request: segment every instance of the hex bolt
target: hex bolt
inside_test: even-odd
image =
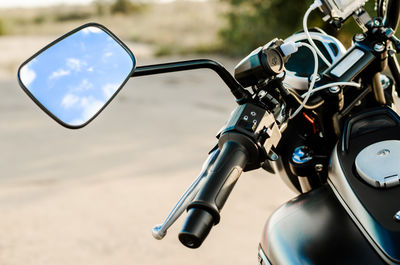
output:
[[[340,92],[340,88],[337,86],[333,86],[335,87],[330,87],[329,90],[331,93],[335,94]]]
[[[385,49],[386,48],[384,44],[380,43],[376,43],[374,46],[374,50],[377,52],[383,52]]]
[[[316,164],[315,167],[316,172],[320,172],[323,171],[324,167],[322,164]]]
[[[364,34],[360,33],[358,34],[356,34],[354,38],[355,41],[358,42],[364,41],[366,37],[365,36]]]
[[[321,76],[318,74],[316,74],[315,77],[316,82],[317,82],[321,80]],[[313,79],[314,77],[314,75],[312,75],[311,74],[310,79]]]

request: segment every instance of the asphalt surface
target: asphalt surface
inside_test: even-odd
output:
[[[294,195],[277,176],[270,175],[261,170],[243,174],[223,209],[221,223],[213,229],[202,247],[196,250],[188,249],[180,244],[177,237],[183,218],[170,230],[164,240],[158,242],[152,238],[151,228],[163,220],[179,197],[196,177],[208,152],[216,142],[215,136],[235,107],[235,101],[222,81],[210,69],[131,79],[111,104],[88,126],[79,130],[72,130],[61,127],[36,106],[19,87],[14,74],[0,80],[0,170],[0,263],[9,265],[50,264],[58,265],[81,264],[257,264],[257,248],[265,220],[276,208]],[[178,58],[152,58],[138,54],[139,65],[156,62],[170,61]],[[232,70],[235,62],[220,58]]]

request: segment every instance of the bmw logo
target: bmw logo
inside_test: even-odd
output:
[[[400,211],[399,211],[394,215],[394,219],[399,222],[400,222]]]

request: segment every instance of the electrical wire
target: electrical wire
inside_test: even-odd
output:
[[[306,47],[312,52],[314,59],[314,71],[312,76],[310,85],[306,95],[303,101],[300,105],[295,111],[289,118],[290,119],[292,119],[303,109],[307,102],[311,94],[311,92],[313,89],[316,81],[318,77],[318,56],[314,47],[313,48],[310,44],[304,43],[299,43],[298,45]]]
[[[316,45],[311,36],[308,30],[308,28],[307,24],[308,18],[311,12],[317,8],[318,8],[318,6],[317,1],[316,1],[309,7],[304,16],[303,21],[303,29],[306,35],[308,40],[311,45],[315,50],[320,57],[329,68],[332,65],[322,53]]]
[[[376,2],[376,7],[375,7],[377,11],[377,16],[379,17],[383,17],[384,15],[384,8],[385,0],[379,0],[377,1]]]
[[[310,110],[315,109],[319,107],[324,104],[324,102],[326,101],[322,100],[321,101],[314,105],[306,105],[305,103],[304,107],[305,109],[309,109]],[[300,105],[302,102],[301,98],[299,98],[299,97],[294,91],[290,90],[289,91],[290,93]]]
[[[306,47],[312,52],[314,59],[314,70],[309,87],[306,93],[302,94],[303,101],[300,100],[295,93],[291,92],[294,97],[299,103],[301,102],[300,106],[297,108],[289,118],[289,119],[293,119],[304,107],[309,109],[316,108],[322,105],[325,101],[322,101],[313,106],[306,105],[307,102],[312,93],[331,87],[338,86],[350,86],[361,87],[361,85],[357,83],[351,82],[339,82],[327,84],[320,87],[314,89],[315,83],[318,77],[318,56],[323,60],[325,64],[330,68],[331,64],[322,53],[318,48],[312,38],[308,30],[307,23],[310,13],[321,5],[321,3],[319,0],[315,0],[315,2],[309,7],[304,16],[303,21],[303,28],[308,40],[310,44],[304,43],[300,43],[297,45]]]
[[[327,88],[338,86],[351,86],[360,88],[361,86],[361,84],[353,82],[334,82],[336,83],[331,83],[315,88],[310,91],[307,92],[300,96],[303,98],[304,98],[309,94],[317,92],[323,90]]]

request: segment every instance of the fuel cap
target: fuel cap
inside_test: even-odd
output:
[[[387,188],[396,186],[400,184],[400,141],[396,140],[387,140],[372,144],[363,149],[357,156],[355,162],[356,169],[361,178],[373,187],[380,188]]]

